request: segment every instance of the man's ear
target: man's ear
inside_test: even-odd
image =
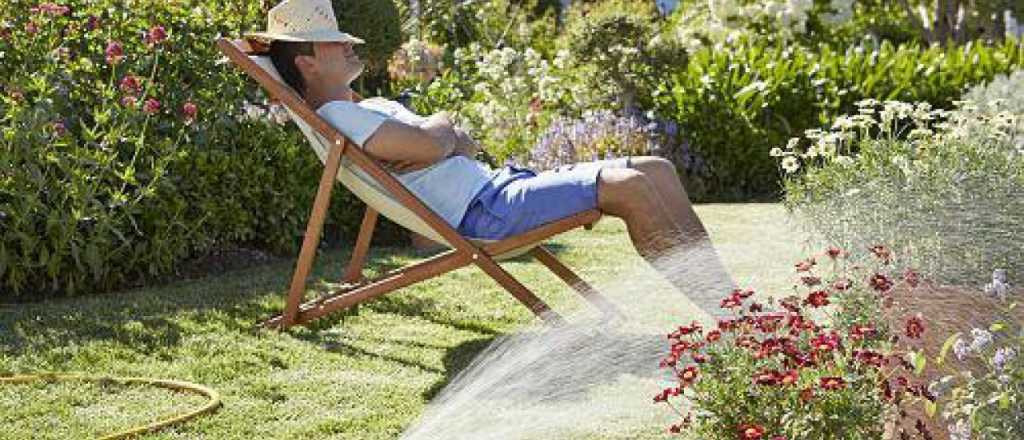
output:
[[[307,77],[312,73],[315,72],[316,66],[315,60],[313,56],[303,55],[297,55],[294,59],[295,64],[300,73]]]

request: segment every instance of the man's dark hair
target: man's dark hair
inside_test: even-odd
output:
[[[284,81],[301,95],[305,97],[306,87],[305,81],[295,64],[295,58],[300,55],[314,56],[313,42],[297,42],[273,41],[270,46],[269,54],[272,62]]]

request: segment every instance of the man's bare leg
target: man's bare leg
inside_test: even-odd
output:
[[[603,212],[621,218],[626,224],[635,248],[650,264],[700,307],[713,316],[723,316],[723,311],[718,306],[721,298],[736,286],[712,245],[704,227],[695,213],[673,169],[667,170],[663,164],[641,160],[639,165],[649,170],[646,174],[640,169],[603,169],[600,177],[598,207]],[[669,180],[666,171],[671,171],[672,180]]]
[[[709,239],[706,229],[698,217],[680,180],[674,165],[669,161],[663,158],[651,156],[642,156],[630,158],[630,165],[645,175],[653,185],[668,212],[681,230],[688,234],[685,239],[697,241]]]

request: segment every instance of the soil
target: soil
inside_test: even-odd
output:
[[[896,302],[891,319],[894,327],[902,333],[903,324],[908,317],[920,313],[924,320],[926,329],[921,339],[901,338],[901,345],[917,350],[923,350],[928,360],[922,377],[910,377],[912,382],[926,384],[957,371],[969,370],[977,376],[988,371],[983,361],[975,360],[957,361],[951,350],[946,357],[946,363],[940,367],[935,362],[946,340],[954,333],[961,332],[968,343],[971,339],[970,332],[972,328],[988,329],[993,322],[999,319],[1006,319],[1024,324],[1024,308],[1019,307],[1008,313],[1006,309],[1012,302],[1024,297],[1024,289],[1015,289],[1006,301],[988,296],[979,287],[921,285],[914,289],[898,288],[892,294]],[[903,419],[902,426],[910,433],[917,434],[916,422],[919,418],[923,421],[935,440],[950,439],[946,424],[939,413],[933,418],[928,418],[920,402],[907,409],[907,417]]]

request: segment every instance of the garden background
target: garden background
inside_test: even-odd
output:
[[[871,240],[886,242],[931,278],[948,283],[980,285],[990,280],[992,268],[1005,268],[1018,283],[1022,264],[1020,190],[1024,177],[1019,117],[1024,111],[1021,29],[1014,17],[1024,16],[1024,5],[1016,1],[728,0],[657,2],[634,0],[575,1],[333,0],[342,29],[368,41],[357,49],[369,66],[355,87],[362,95],[391,97],[422,113],[447,110],[484,145],[479,159],[496,166],[512,162],[545,170],[563,163],[633,154],[655,154],[673,161],[693,202],[700,203],[780,202],[809,221],[808,234],[853,249]],[[281,108],[268,102],[256,85],[218,55],[213,39],[263,27],[273,1],[199,0],[174,1],[76,0],[55,3],[11,0],[0,14],[0,301],[13,309],[47,311],[40,301],[158,286],[181,278],[297,255],[322,166]],[[364,206],[343,188],[335,189],[320,252],[347,247],[355,237]],[[405,245],[410,237],[386,222],[374,238],[376,245]],[[11,328],[25,325],[20,314],[2,326],[4,350],[25,344]],[[23,353],[1,359],[0,371],[27,365]]]

